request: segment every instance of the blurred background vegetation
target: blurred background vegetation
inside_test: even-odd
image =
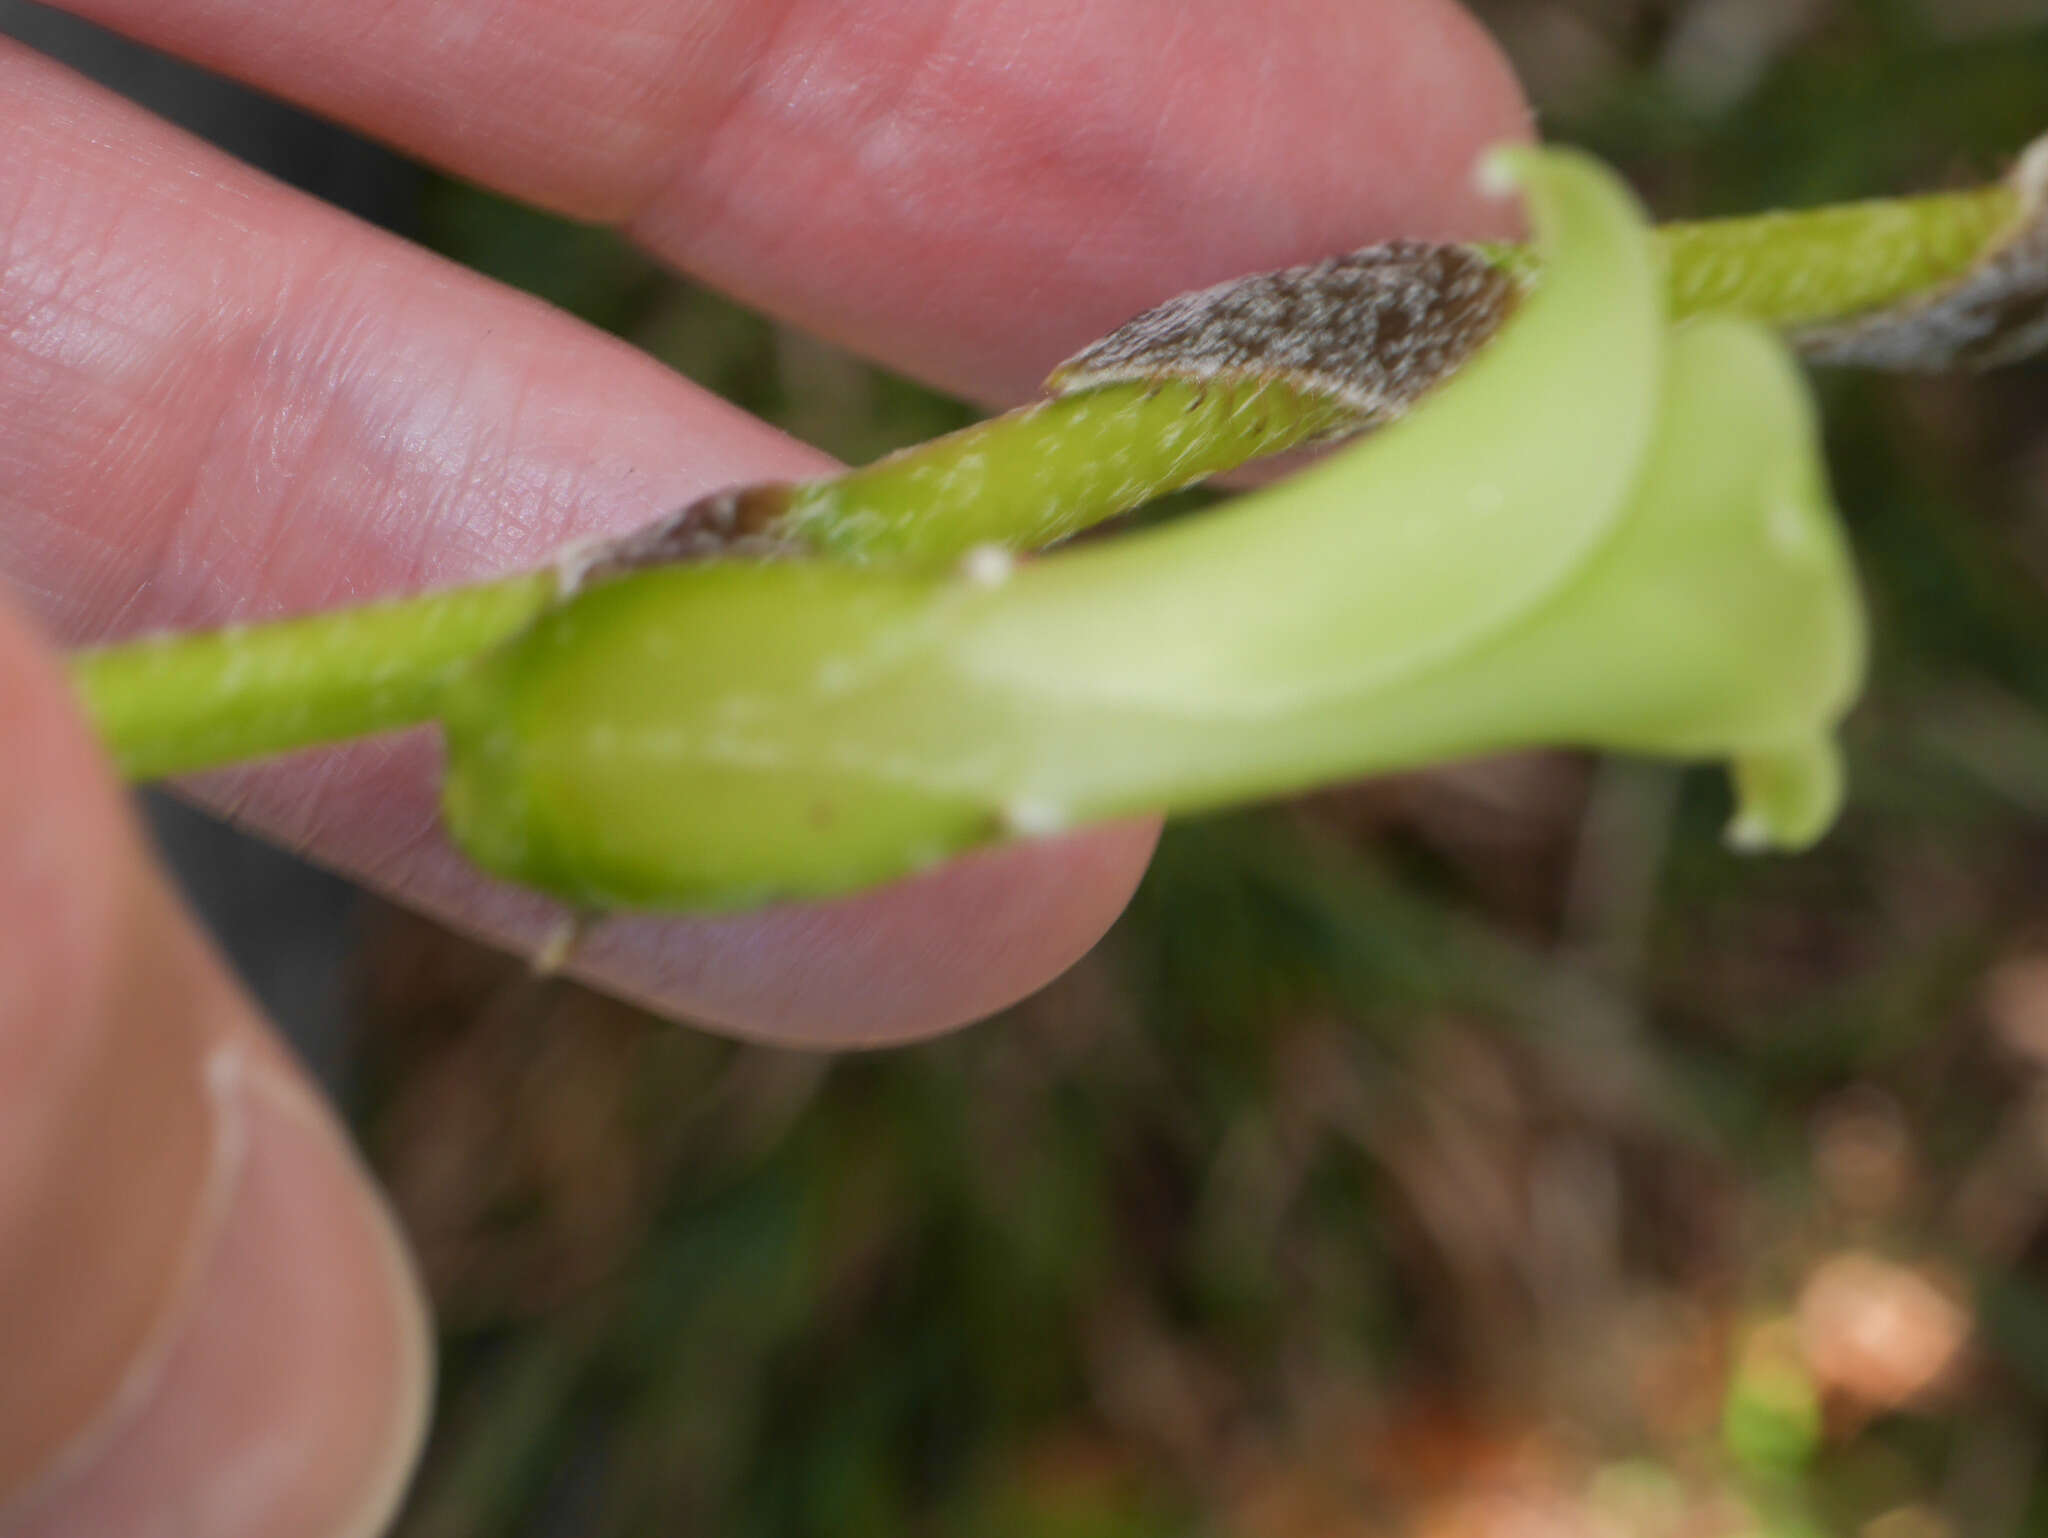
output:
[[[1976,379],[1823,378],[1835,474],[1877,614],[1877,678],[1851,729],[1855,799],[1844,828],[1811,856],[1757,862],[1724,851],[1719,778],[1561,755],[1488,762],[1174,828],[1126,921],[1069,977],[992,1023],[919,1048],[837,1059],[760,1050],[658,1022],[381,907],[357,909],[338,1059],[357,1125],[416,1243],[445,1331],[438,1424],[403,1535],[974,1534],[992,1538],[1995,1538],[2048,1532],[2048,367]],[[2036,0],[1480,0],[1556,137],[1619,163],[1660,216],[1694,216],[1984,180],[2048,123],[2048,8]],[[707,385],[851,460],[947,429],[969,412],[666,275],[613,239],[402,168],[372,178],[372,215],[635,341]]]

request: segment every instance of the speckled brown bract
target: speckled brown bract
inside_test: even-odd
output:
[[[1232,381],[1280,377],[1348,403],[1364,427],[1400,416],[1493,335],[1513,307],[1518,291],[1514,278],[1476,250],[1403,240],[1361,250],[1316,264],[1248,277],[1178,297],[1133,320],[1064,363],[1047,382],[1056,395],[1105,384],[1157,378]]]
[[[1804,356],[1815,363],[1899,371],[1936,371],[1960,367],[1987,368],[2023,361],[2048,350],[2048,137],[2042,138],[2023,157],[2010,178],[2022,200],[2021,220],[1999,247],[1960,280],[1924,298],[1831,326],[1811,328],[1792,338]]]
[[[652,568],[732,557],[763,558],[793,553],[796,545],[782,536],[776,527],[788,507],[791,487],[778,482],[728,488],[703,497],[651,523],[620,536],[585,543],[572,548],[557,563],[559,592],[565,598],[597,582]]]

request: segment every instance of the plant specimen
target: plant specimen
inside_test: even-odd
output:
[[[445,728],[449,831],[480,865],[584,907],[730,907],[869,886],[980,845],[1141,811],[1185,811],[1512,747],[1557,744],[1731,763],[1739,844],[1798,848],[1825,831],[1843,793],[1832,733],[1861,682],[1864,628],[1850,559],[1829,503],[1809,397],[1785,338],[1820,361],[1914,368],[2007,362],[2048,342],[2048,151],[2036,148],[2003,187],[1653,232],[1613,175],[1569,151],[1500,151],[1485,174],[1527,197],[1534,247],[1394,245],[1182,297],[1138,319],[1057,370],[1047,400],[834,478],[715,494],[628,537],[567,551],[553,567],[488,584],[254,629],[130,643],[80,655],[74,675],[110,747],[131,776],[158,776],[429,720]],[[1282,449],[1357,437],[1319,465],[1215,510],[1036,558],[1018,558],[1166,491]]]

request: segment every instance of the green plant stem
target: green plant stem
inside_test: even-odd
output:
[[[1041,549],[1170,491],[1344,428],[1350,416],[1345,408],[1280,381],[1197,385],[1179,380],[1101,386],[1043,400],[833,477],[795,486],[783,525],[799,542],[832,559],[951,562],[977,546]]]
[[[1340,429],[1345,411],[1277,380],[1231,387],[1171,380],[1088,389],[1042,401],[842,475],[790,488],[781,528],[800,545],[835,560],[945,562],[983,545],[1034,550],[1189,483]],[[435,717],[443,684],[467,662],[517,634],[556,599],[557,577],[548,571],[268,625],[119,644],[75,656],[71,673],[88,712],[122,772],[134,780],[162,777],[420,723]],[[1672,315],[1727,312],[1790,328],[1847,318],[1902,301],[1961,277],[1998,245],[2021,211],[2018,193],[2006,187],[1663,228]],[[1495,247],[1495,259],[1541,278],[1523,248]]]
[[[72,660],[72,678],[124,775],[144,780],[415,724],[435,715],[442,685],[453,671],[525,627],[552,603],[557,585],[552,571],[259,626],[153,639],[83,653]]]
[[[1956,193],[1848,204],[1807,211],[1660,226],[1657,234],[1666,256],[1671,314],[1732,313],[1790,330],[1835,321],[1884,308],[1938,288],[1970,271],[2014,226],[2022,211],[2018,192],[2002,185]]]

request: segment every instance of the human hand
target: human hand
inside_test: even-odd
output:
[[[508,191],[579,216],[615,220],[655,251],[713,284],[941,385],[1007,402],[1076,345],[1175,290],[1384,238],[1471,236],[1501,216],[1470,188],[1478,148],[1524,129],[1514,84],[1473,23],[1445,0],[1299,0],[1279,6],[1015,0],[960,5],[754,4],[416,0],[369,9],[336,0],[77,0],[70,9],[233,73]],[[22,51],[0,52],[0,178],[9,235],[0,360],[0,562],[39,618],[65,643],[290,612],[533,564],[570,537],[631,526],[720,484],[813,473],[820,458],[613,341],[258,177]],[[607,922],[579,953],[579,970],[603,988],[743,1033],[829,1044],[908,1038],[991,1012],[1053,976],[1092,943],[1123,903],[1150,847],[1150,827],[1127,827],[976,860],[874,897],[733,920]],[[438,836],[431,738],[415,734],[204,781],[205,802],[462,928],[532,951],[555,920],[542,902],[483,882]]]
[[[1072,347],[1173,291],[1394,236],[1471,237],[1499,218],[1470,187],[1478,150],[1526,128],[1515,86],[1477,27],[1448,0],[932,3],[471,0],[76,0],[69,9],[246,79],[530,201],[619,224],[664,258],[744,299],[922,377],[992,402],[1016,399]],[[0,47],[0,564],[31,613],[66,643],[283,613],[533,564],[570,537],[630,527],[719,485],[812,473],[820,458],[608,339],[258,177],[23,50]],[[162,891],[48,664],[15,624],[0,628],[0,717],[10,749],[0,774],[0,914],[10,926],[0,1010],[0,1168],[0,1498],[71,1444],[84,1460],[57,1496],[204,1513],[207,1533],[356,1530],[412,1444],[424,1370],[418,1314],[378,1209],[329,1121]],[[1039,985],[1091,944],[1127,898],[1153,834],[1132,825],[979,857],[871,897],[722,921],[609,921],[578,957],[597,985],[745,1034],[825,1045],[907,1038],[977,1018]],[[431,741],[416,734],[203,781],[202,800],[457,925],[530,950],[554,920],[544,904],[481,880],[438,836]],[[120,1529],[60,1505],[45,1507],[43,1532]],[[111,1412],[127,1430],[72,1444]]]

